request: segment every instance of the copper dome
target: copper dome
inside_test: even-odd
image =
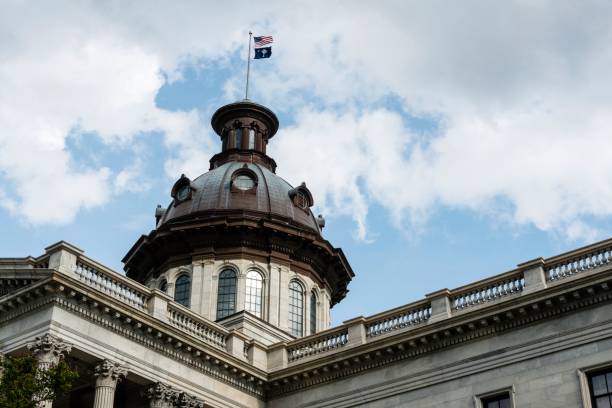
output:
[[[166,267],[177,262],[187,262],[194,256],[222,259],[244,258],[263,261],[274,260],[289,266],[292,270],[311,275],[321,284],[330,287],[332,305],[340,301],[347,293],[347,286],[354,274],[341,249],[333,247],[321,234],[324,218],[315,218],[312,213],[313,197],[304,183],[295,188],[275,174],[276,162],[266,154],[267,145],[278,129],[279,123],[275,114],[265,107],[246,100],[221,107],[213,115],[211,123],[222,142],[222,151],[211,158],[209,171],[192,180],[184,176],[180,177],[171,190],[172,201],[166,209],[156,209],[156,228],[138,240],[123,259],[127,275],[143,283],[152,276],[156,276]]]
[[[191,188],[191,196],[183,201],[173,201],[159,221],[158,226],[173,221],[178,221],[196,217],[206,217],[228,211],[237,210],[244,211],[244,216],[252,218],[259,218],[263,217],[280,221],[299,228],[305,228],[316,233],[320,233],[319,225],[309,208],[301,208],[294,203],[291,194],[295,189],[287,182],[264,166],[257,163],[248,163],[236,161],[229,161],[198,177],[192,181],[186,181]],[[233,187],[233,179],[240,174],[247,174],[254,182],[254,188],[245,191]],[[297,188],[305,188],[304,185]]]

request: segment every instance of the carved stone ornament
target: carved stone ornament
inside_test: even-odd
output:
[[[37,357],[41,365],[57,364],[60,359],[71,351],[71,345],[48,333],[42,336],[36,337],[34,341],[26,345],[27,349]]]
[[[96,366],[94,374],[97,379],[96,382],[96,387],[114,387],[127,375],[128,371],[126,367],[121,365],[120,363],[116,363],[109,360],[104,360]]]
[[[173,407],[173,402],[176,397],[177,391],[174,390],[169,386],[160,382],[157,382],[149,387],[146,391],[145,395],[150,401],[150,408],[166,408]]]
[[[174,401],[175,406],[181,408],[204,408],[204,403],[196,398],[188,394],[182,392],[176,394]]]

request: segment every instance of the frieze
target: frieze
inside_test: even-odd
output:
[[[459,326],[408,340],[394,339],[392,344],[387,345],[380,349],[349,357],[331,364],[309,369],[297,370],[270,380],[267,385],[267,399],[301,390],[308,387],[335,381],[361,373],[368,370],[380,368],[404,360],[467,342],[525,326],[536,322],[612,300],[612,294],[607,283],[597,285],[604,293],[597,293],[591,288],[572,292],[571,299],[566,295],[558,295],[551,299],[539,300],[528,306],[504,312],[503,317],[493,316],[479,319],[474,322],[464,323]],[[321,359],[331,355],[321,355]],[[316,359],[309,363],[316,364]],[[587,292],[585,297],[581,292]]]

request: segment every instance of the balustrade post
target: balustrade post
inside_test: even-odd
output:
[[[248,350],[248,359],[251,364],[256,367],[263,370],[267,370],[267,363],[268,365],[267,354],[265,348],[262,344],[256,341],[252,341],[250,346]]]
[[[95,367],[94,375],[96,376],[95,391],[94,408],[113,408],[114,397],[117,384],[127,375],[127,369],[118,363],[113,362],[109,360],[104,360]]]
[[[343,324],[348,326],[348,339],[346,347],[351,347],[356,346],[367,343],[366,320],[364,316],[360,316],[343,322]]]
[[[245,340],[248,340],[243,334],[238,332],[232,329],[229,334],[226,338],[226,343],[227,351],[235,357],[246,361],[246,357],[244,351]]]
[[[267,365],[269,370],[273,371],[274,370],[285,368],[288,366],[288,361],[287,342],[280,342],[269,346],[268,357],[268,361]]]
[[[168,322],[168,302],[172,300],[170,296],[164,292],[158,289],[153,289],[149,298],[147,302],[147,309],[149,314],[153,317],[164,322]]]
[[[44,249],[45,253],[50,255],[48,269],[54,269],[60,272],[68,274],[75,273],[77,262],[77,257],[85,253],[80,249],[64,241],[61,241]]]
[[[446,288],[440,290],[426,295],[426,298],[430,299],[431,309],[431,315],[427,323],[433,323],[442,320],[447,319],[451,317],[452,310],[451,301],[451,292]]]
[[[63,357],[71,351],[71,345],[64,342],[60,339],[47,333],[47,334],[35,338],[34,342],[26,344],[27,349],[37,358],[39,370],[47,370],[52,366],[58,364]],[[50,408],[52,405],[52,401],[41,401],[38,405],[39,408]]]
[[[522,268],[525,282],[522,293],[525,294],[544,289],[547,287],[546,278],[544,269],[545,261],[541,257],[517,265],[521,270]]]

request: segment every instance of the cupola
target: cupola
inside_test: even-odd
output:
[[[211,170],[229,161],[239,161],[257,163],[263,165],[274,172],[276,168],[276,162],[266,154],[267,142],[274,136],[278,129],[279,125],[278,119],[272,111],[263,106],[247,100],[226,105],[218,109],[213,115],[211,121],[212,127],[222,140],[222,151],[211,158],[210,165]]]

